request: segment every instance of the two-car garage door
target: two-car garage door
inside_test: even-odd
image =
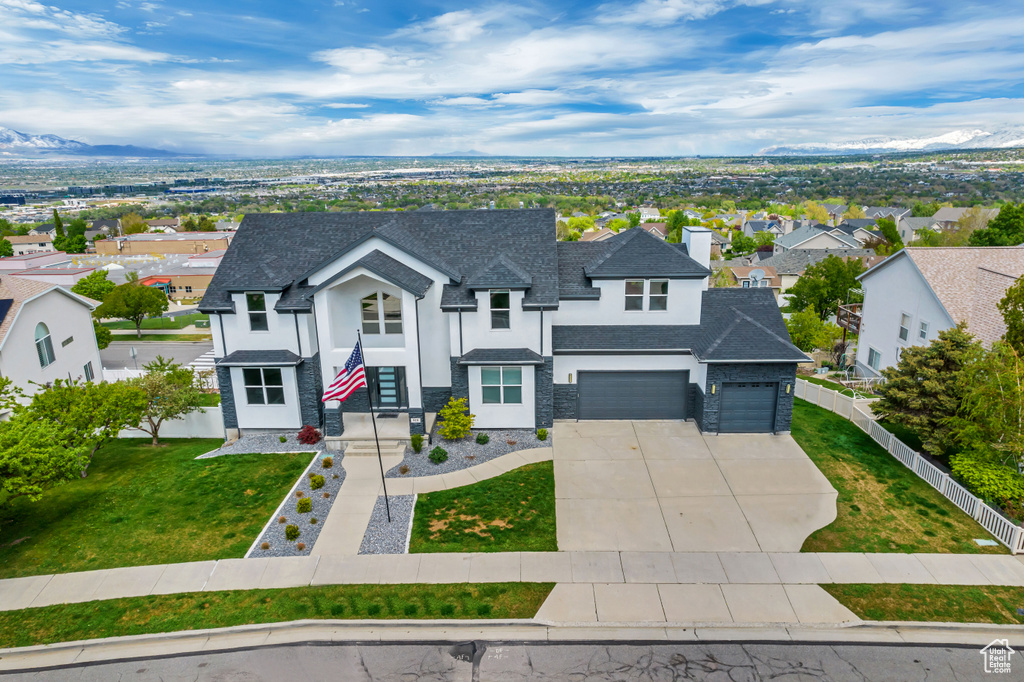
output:
[[[578,419],[686,419],[686,394],[689,381],[689,371],[580,371],[578,379]]]

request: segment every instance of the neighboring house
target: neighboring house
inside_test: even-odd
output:
[[[598,241],[603,241],[612,237],[615,236],[616,233],[607,227],[603,228],[588,230],[582,233],[579,241],[587,242]]]
[[[735,267],[730,268],[730,272],[735,282],[734,286],[742,288],[766,288],[771,290],[776,299],[781,291],[781,280],[773,267],[759,263],[755,265]]]
[[[813,226],[803,227],[777,238],[774,243],[774,251],[776,255],[794,249],[839,249],[860,248],[861,244],[856,238],[847,234],[841,230],[820,224]]]
[[[903,349],[912,345],[924,345],[937,338],[938,333],[965,321],[968,331],[988,346],[1005,334],[1005,325],[997,306],[1008,288],[1024,273],[1024,247],[908,247],[891,256],[860,276],[864,294],[861,331],[858,345],[857,372],[864,376],[877,376],[885,368],[896,364]]]
[[[642,206],[635,210],[640,213],[641,222],[654,219],[660,218],[661,216],[659,209],[654,207]]]
[[[825,209],[829,217],[828,220],[829,224],[834,225],[841,221],[843,214],[847,211],[848,206],[844,204],[822,204],[821,206]]]
[[[175,234],[153,233],[134,234],[115,238],[100,240],[95,246],[97,253],[103,255],[185,254],[198,254],[227,249],[236,233],[230,232],[181,232]]]
[[[885,258],[875,255],[874,250],[866,249],[793,249],[758,262],[757,266],[763,268],[770,268],[775,271],[779,279],[780,294],[784,294],[790,289],[809,267],[816,264],[829,256],[836,256],[844,259],[859,258],[866,267],[870,267]]]
[[[663,240],[667,238],[668,234],[667,223],[659,222],[653,223],[641,223],[640,227],[647,232]]]
[[[46,236],[52,239],[56,238],[57,234],[55,225],[52,223],[46,223],[29,230],[27,234],[31,236]]]
[[[373,408],[395,414],[414,433],[424,432],[425,413],[436,413],[452,397],[466,397],[478,428],[549,428],[554,419],[692,419],[706,432],[789,430],[796,365],[809,359],[792,344],[774,298],[767,290],[708,289],[711,235],[704,227],[683,228],[683,244],[670,244],[640,229],[627,230],[604,241],[556,242],[550,209],[477,211],[255,214],[247,215],[198,309],[210,315],[225,426],[230,433],[322,425],[333,446],[339,446],[352,413],[369,412],[367,392],[360,390],[343,403],[320,404],[321,392],[345,364],[361,331]]]
[[[844,235],[853,237],[861,247],[868,242],[881,236],[881,234],[877,229],[877,223],[875,219],[867,218],[869,219],[849,219],[845,220],[837,226],[830,230],[831,233],[841,237]]]
[[[784,232],[780,221],[772,220],[749,220],[744,223],[743,228],[743,233],[748,237],[754,238],[758,233],[766,231],[777,237],[782,236]]]
[[[237,231],[237,230],[241,222],[227,221],[217,221],[214,226],[218,232]],[[417,210],[436,210],[436,207],[432,207],[432,205],[427,205]]]
[[[29,395],[36,391],[36,384],[44,384],[59,379],[78,379],[93,380],[102,370],[91,314],[98,303],[54,284],[8,275],[0,275],[0,374],[9,378]]]
[[[12,244],[14,256],[19,256],[29,254],[44,252],[52,252],[56,250],[53,245],[51,236],[45,235],[12,235],[3,237]]]
[[[954,228],[970,207],[942,207],[931,218],[941,229],[945,230]],[[998,215],[1000,209],[983,209],[988,220],[992,219]]]
[[[941,232],[944,228],[934,218],[905,216],[900,221],[897,226],[900,237],[904,244],[909,244],[919,239],[918,231],[922,230],[931,230],[937,232]]]
[[[729,240],[718,232],[711,230],[711,255],[716,258],[721,258],[723,248],[729,244]]]
[[[866,217],[875,220],[885,218],[889,219],[898,224],[902,218],[912,216],[911,209],[896,207],[863,207]]]
[[[169,230],[170,233],[176,233],[180,225],[180,218],[161,218],[159,219],[149,219],[145,221],[150,229],[157,230],[164,232]]]

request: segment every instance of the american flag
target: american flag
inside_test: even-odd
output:
[[[366,385],[365,375],[360,345],[358,341],[344,367],[339,373],[336,378],[325,390],[322,401],[335,400],[344,401],[357,389]]]

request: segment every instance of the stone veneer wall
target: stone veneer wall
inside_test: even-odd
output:
[[[216,366],[216,373],[220,390],[221,402],[221,406],[224,424],[225,429],[237,429],[238,425],[237,416],[230,371],[230,367]]]
[[[553,424],[554,409],[553,400],[553,357],[544,357],[544,365],[535,365],[535,428],[551,428]]]
[[[458,363],[459,357],[450,357],[451,367],[451,378],[452,382],[451,391],[451,396],[455,398],[466,398],[468,402],[469,392],[469,388],[468,367]]]
[[[310,425],[321,429],[323,421],[323,405],[322,401],[323,391],[319,353],[311,357],[306,359],[296,367],[297,385],[299,397],[301,418],[304,425]]]
[[[553,384],[553,415],[554,419],[562,419],[573,420],[577,419],[577,384]]]
[[[324,436],[342,436],[344,432],[343,414],[341,408],[324,408],[324,425],[323,432]]]
[[[719,417],[721,397],[721,386],[723,382],[779,382],[776,410],[775,433],[790,432],[797,365],[793,363],[769,364],[709,364],[701,414],[698,424],[704,432],[715,433],[719,432]],[[716,393],[712,395],[709,387],[713,384],[717,385]],[[788,395],[786,391],[787,383],[792,387]]]
[[[423,410],[426,412],[436,413],[445,406],[453,394],[452,387],[422,387],[422,396]]]

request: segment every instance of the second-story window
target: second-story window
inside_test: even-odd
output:
[[[43,369],[55,361],[54,349],[48,328],[43,322],[37,324],[35,331],[35,345],[40,365]]]
[[[648,310],[653,311],[663,311],[667,310],[668,289],[668,280],[651,280],[649,283],[649,291]]]
[[[490,293],[490,303],[491,329],[510,329],[510,294],[508,290],[492,290]]]
[[[905,314],[901,314],[901,319],[900,323],[899,336],[900,340],[907,341],[909,337],[911,322],[911,316]]]
[[[265,294],[261,292],[251,292],[245,294],[250,327],[250,331],[269,331]]]
[[[401,298],[384,292],[376,292],[363,298],[361,302],[362,310],[362,326],[364,334],[382,334],[399,334],[403,333],[401,309]]]
[[[645,280],[625,280],[625,311],[643,311],[643,304]]]
[[[919,336],[922,341],[927,339],[929,324],[928,326],[928,322],[922,321],[920,324],[919,332]]]

